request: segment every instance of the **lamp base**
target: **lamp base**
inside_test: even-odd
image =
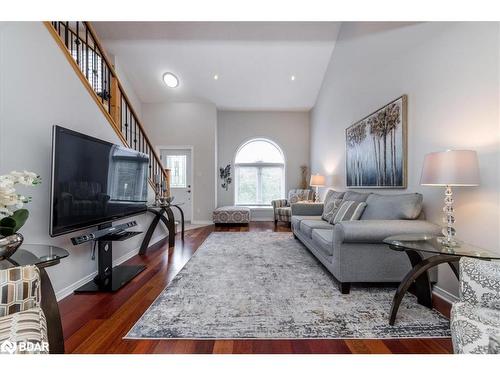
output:
[[[319,192],[319,188],[317,185],[315,188],[315,203],[319,203],[320,201]]]
[[[454,238],[442,237],[438,237],[437,239],[438,243],[442,244],[443,246],[452,248],[456,247],[460,247],[460,243],[462,242]]]

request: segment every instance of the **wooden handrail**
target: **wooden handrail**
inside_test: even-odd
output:
[[[120,81],[114,67],[101,44],[91,24],[85,21],[76,21],[76,30],[70,28],[69,22],[43,22],[47,29],[63,52],[83,84],[123,143],[129,147],[149,154],[151,161],[150,165],[149,182],[154,188],[158,187],[155,175],[159,175],[160,183],[165,181],[166,189],[165,194],[170,197],[170,172],[163,167],[161,160],[154,148],[153,144],[149,138]],[[96,69],[96,61],[92,60],[92,69],[89,71],[89,50],[91,50],[91,59],[100,58],[100,73],[101,85],[99,94],[93,84],[99,73]],[[86,46],[85,63],[76,60],[72,54],[74,43],[76,44],[77,56],[80,51],[80,43]],[[80,35],[80,31],[85,32],[85,39]],[[90,71],[92,77],[92,81],[88,77]],[[68,37],[69,31],[71,40],[69,44]],[[125,110],[125,123],[122,115]],[[61,25],[63,29],[63,35],[61,35]],[[91,41],[94,48],[89,47]],[[73,42],[74,34],[77,39]],[[83,47],[81,51],[83,60]],[[136,143],[139,137],[139,144]],[[122,108],[122,103],[126,104]],[[85,69],[85,73],[81,70]],[[125,126],[125,134],[123,128]]]

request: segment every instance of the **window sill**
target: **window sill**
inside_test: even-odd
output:
[[[252,210],[267,210],[272,209],[272,205],[252,205],[238,204],[234,205],[236,206],[247,207],[251,209]]]

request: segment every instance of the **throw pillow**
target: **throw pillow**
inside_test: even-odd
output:
[[[324,204],[322,218],[323,220],[328,221],[331,219],[331,215],[327,214],[331,213],[335,206],[335,200],[342,200],[343,196],[344,196],[344,192],[338,192],[334,190],[330,189],[327,193],[324,200]],[[340,206],[340,202],[338,202],[337,206]]]
[[[327,202],[324,203],[324,207],[322,217],[322,219],[328,222],[330,222],[333,216],[335,215],[339,208],[342,202],[342,199],[332,199]]]
[[[348,221],[359,220],[363,212],[367,205],[365,202],[344,201],[330,221],[331,224],[336,224],[342,221]]]
[[[302,194],[294,193],[289,195],[288,203],[291,204],[298,203],[298,202],[303,200],[302,198]]]

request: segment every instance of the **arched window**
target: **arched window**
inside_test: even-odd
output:
[[[267,139],[260,138],[258,139],[253,139],[243,144],[236,153],[234,165],[235,167],[235,203],[241,205],[270,205],[272,200],[279,199],[284,197],[285,166],[285,160],[283,152],[275,143]]]

